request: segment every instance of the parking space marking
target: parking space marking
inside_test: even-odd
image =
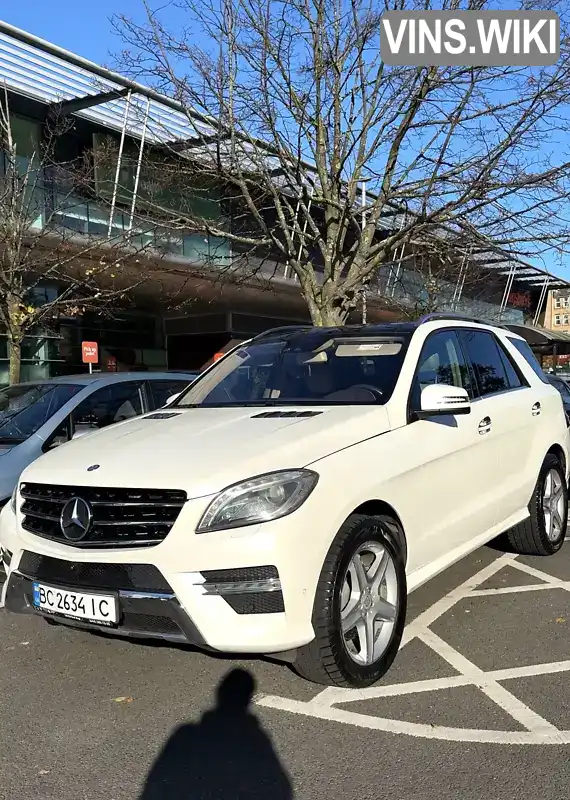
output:
[[[487,729],[483,730],[442,726],[379,717],[349,711],[333,707],[312,708],[311,704],[279,696],[265,696],[257,704],[269,708],[373,730],[396,734],[406,734],[414,737],[459,742],[506,744],[511,745],[547,744],[552,745],[570,744],[570,731],[563,731],[555,733],[522,731],[518,732]]]
[[[513,554],[503,554],[488,565],[477,572],[415,618],[406,628],[402,642],[402,646],[416,636],[418,632],[428,627],[432,624],[478,586],[490,578],[507,565],[513,565],[517,556]]]
[[[560,579],[524,563],[516,561],[511,565],[519,570],[539,579],[549,584],[567,583],[569,582],[560,581]]]
[[[372,687],[360,690],[328,687],[307,702],[274,695],[261,696],[257,700],[258,705],[288,712],[390,733],[405,734],[417,737],[453,741],[506,744],[570,744],[570,730],[559,730],[521,701],[501,685],[499,681],[566,672],[570,672],[570,660],[487,671],[481,669],[433,632],[429,627],[464,598],[561,588],[570,591],[570,581],[563,581],[545,572],[518,561],[516,554],[504,554],[466,580],[416,617],[406,628],[402,642],[402,647],[417,637],[460,673],[454,676]],[[374,698],[393,697],[450,689],[457,687],[473,687],[482,692],[515,721],[527,730],[521,731],[465,728],[419,723],[356,712],[337,706]],[[543,581],[539,584],[489,589],[476,588],[506,566],[512,566]]]
[[[570,590],[570,582],[557,580],[553,582],[537,584],[531,584],[520,586],[512,586],[497,588],[493,588],[477,590],[472,590],[469,595],[471,597],[479,597],[515,593],[557,589],[558,588]]]
[[[461,674],[471,678],[471,683],[484,693],[497,705],[529,731],[540,733],[558,733],[556,727],[542,718],[497,682],[488,676],[485,672],[430,630],[427,630],[419,634],[419,639],[429,646]]]

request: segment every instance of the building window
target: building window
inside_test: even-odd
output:
[[[554,325],[560,325],[561,323],[561,316],[562,315],[558,314],[554,316]]]
[[[568,325],[569,323],[569,316],[568,314],[564,314],[562,318],[562,324],[564,325]]]
[[[560,309],[562,306],[563,308],[562,302],[562,298],[558,297],[555,297],[554,302],[554,308],[556,309]]]

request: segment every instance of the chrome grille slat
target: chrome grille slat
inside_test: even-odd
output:
[[[99,526],[109,526],[113,525],[122,526],[133,526],[138,525],[142,526],[151,523],[154,525],[167,525],[171,526],[172,524],[171,520],[164,521],[149,519],[151,520],[109,520],[105,521],[101,520],[96,523]]]
[[[93,506],[103,505],[107,506],[128,507],[130,506],[143,507],[149,506],[150,507],[157,505],[152,502],[138,502],[134,501],[130,502],[122,502],[106,503],[103,501],[94,501],[90,503]],[[174,502],[172,503],[161,503],[161,507],[166,508],[181,508],[185,502],[180,502],[178,503]]]
[[[103,548],[155,546],[164,540],[178,516],[187,498],[186,493],[180,490],[160,489],[141,489],[37,484],[25,483],[20,489],[20,495],[23,502],[20,507],[23,516],[22,527],[35,535],[79,548]],[[65,504],[73,498],[82,498],[92,507],[93,519],[86,537],[80,541],[72,542],[65,538],[59,521]]]

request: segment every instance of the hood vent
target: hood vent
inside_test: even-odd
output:
[[[324,413],[320,411],[299,411],[294,410],[290,411],[273,411],[263,412],[255,415],[251,418],[295,418],[312,417]]]
[[[165,419],[169,419],[173,417],[180,416],[181,414],[177,412],[160,412],[145,416],[144,419],[159,419],[163,420]]]

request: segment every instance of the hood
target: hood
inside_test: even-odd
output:
[[[216,493],[230,484],[268,471],[305,466],[332,453],[389,430],[388,414],[384,406],[279,407],[167,409],[118,424],[58,447],[34,462],[22,476],[23,480],[61,484],[140,488],[172,488],[185,490],[190,498]]]

